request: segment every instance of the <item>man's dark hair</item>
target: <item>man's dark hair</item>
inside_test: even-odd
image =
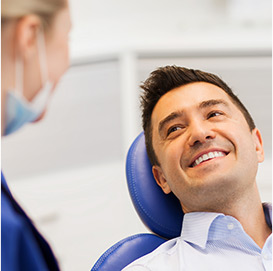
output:
[[[255,128],[254,122],[248,111],[236,95],[232,91],[225,82],[224,82],[216,75],[198,70],[175,66],[167,66],[165,67],[161,67],[151,73],[149,77],[141,86],[144,91],[141,96],[142,120],[142,125],[145,136],[145,142],[148,156],[152,165],[159,165],[159,163],[153,148],[152,141],[152,130],[151,117],[154,107],[162,96],[171,90],[181,86],[196,82],[206,82],[218,86],[226,92],[233,102],[243,114],[248,124],[251,131]]]

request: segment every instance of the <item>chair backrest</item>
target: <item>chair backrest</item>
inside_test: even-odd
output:
[[[135,140],[131,146],[127,155],[126,168],[127,183],[132,201],[137,212],[143,222],[150,230],[158,235],[168,239],[180,236],[183,216],[181,206],[177,198],[172,194],[165,195],[161,189],[157,184],[152,173],[152,167],[148,158],[145,145],[145,140],[143,131]]]
[[[101,256],[97,261],[91,270],[92,271],[119,271],[121,270],[135,260],[151,252],[155,249],[160,245],[166,241],[166,240],[152,234],[138,234],[126,238],[120,241],[111,247],[105,252]]]
[[[120,270],[130,263],[152,251],[168,239],[174,238],[179,236],[181,232],[181,227],[183,218],[183,214],[180,203],[173,194],[166,195],[156,183],[152,173],[152,167],[148,158],[145,145],[145,140],[143,131],[133,142],[128,152],[126,162],[126,175],[129,192],[135,208],[142,221],[155,234],[140,234],[125,238],[111,247],[101,256],[92,269],[92,271],[100,270],[107,271],[116,271]]]

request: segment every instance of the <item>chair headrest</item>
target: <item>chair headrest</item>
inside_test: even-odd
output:
[[[160,236],[168,239],[180,236],[183,217],[184,215],[179,200],[171,193],[166,195],[157,184],[152,173],[152,167],[146,152],[144,133],[142,132],[133,142],[127,154],[126,169],[127,182],[131,198],[138,214],[143,222],[151,231]]]

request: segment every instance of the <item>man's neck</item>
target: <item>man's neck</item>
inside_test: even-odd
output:
[[[272,230],[268,224],[267,224],[262,203],[258,191],[256,183],[255,185],[255,189],[253,189],[251,195],[247,195],[245,198],[241,198],[240,202],[236,202],[232,207],[227,209],[222,212],[226,215],[234,216],[241,224],[245,231],[254,241],[261,249],[263,247],[265,242],[268,237],[272,232]]]

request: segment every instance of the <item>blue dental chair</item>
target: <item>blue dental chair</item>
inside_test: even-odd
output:
[[[153,177],[152,170],[146,151],[144,135],[143,131],[133,142],[128,152],[126,162],[126,175],[129,192],[135,208],[142,221],[154,234],[137,234],[126,238],[120,241],[111,247],[100,257],[91,270],[92,271],[119,271],[135,260],[151,252],[167,240],[173,238],[180,236],[183,214],[180,204],[176,197],[172,194],[166,195],[156,183]]]

